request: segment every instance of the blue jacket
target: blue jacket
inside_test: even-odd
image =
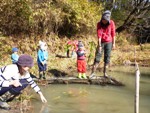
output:
[[[40,49],[38,50],[37,61],[39,63],[46,62],[48,59],[48,52],[46,51],[44,51]]]
[[[12,63],[16,63],[18,61],[19,55],[14,53],[11,55],[11,57]]]

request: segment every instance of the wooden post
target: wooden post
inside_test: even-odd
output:
[[[139,96],[140,82],[140,73],[139,69],[138,64],[135,59],[135,66],[136,72],[135,73],[136,77],[135,82],[135,90],[136,88],[135,95],[135,108],[134,106],[135,110],[135,113],[139,113]],[[136,54],[135,57],[136,59]],[[135,51],[136,53],[136,50]]]
[[[136,89],[135,98],[135,113],[139,113],[139,94],[140,82],[139,83],[140,79],[140,73],[139,68],[137,63],[135,64],[136,66],[136,78],[135,85]]]

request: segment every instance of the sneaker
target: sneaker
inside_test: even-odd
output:
[[[0,107],[1,109],[10,110],[12,108],[5,102],[0,101]]]
[[[42,79],[42,75],[40,73],[39,78],[40,79]]]

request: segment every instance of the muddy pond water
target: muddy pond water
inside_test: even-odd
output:
[[[134,113],[134,107],[135,85],[135,71],[134,67],[130,67],[118,66],[120,67],[115,67],[111,69],[113,71],[108,72],[108,74],[120,81],[121,81],[126,85],[124,86],[113,86],[107,85],[109,86],[91,85],[72,84],[66,85],[55,85],[41,86],[41,89],[46,98],[47,98],[48,102],[47,104],[42,104],[39,98],[34,99],[32,100],[33,110],[34,113]],[[139,109],[140,113],[150,113],[150,68],[142,67],[140,67],[141,76],[140,77],[140,105]],[[98,73],[96,74],[102,75],[102,73]]]

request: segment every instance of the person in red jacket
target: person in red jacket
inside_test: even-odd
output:
[[[78,41],[76,40],[69,40],[66,45],[67,53],[67,57],[70,58],[70,53],[71,51],[71,56],[72,58],[77,50]]]
[[[104,68],[103,73],[104,71],[104,76],[107,76],[106,72],[106,68],[107,68],[110,62],[110,58],[111,50],[114,49],[115,49],[115,25],[114,21],[110,19],[111,15],[111,12],[108,10],[106,10],[102,15],[100,22],[97,23],[97,31],[98,43],[97,50],[95,56],[94,64],[92,70],[92,72],[90,76],[91,77],[93,76],[95,71],[96,71],[96,67],[97,68],[103,53],[104,51]]]

